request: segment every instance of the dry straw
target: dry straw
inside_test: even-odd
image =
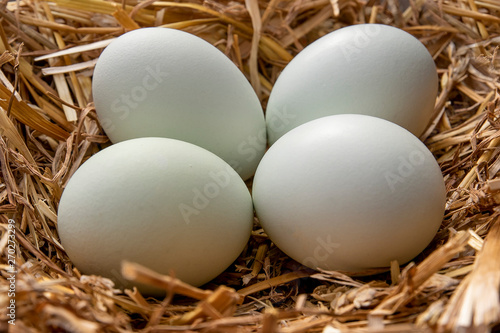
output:
[[[497,177],[500,170],[500,96],[498,92],[500,69],[500,3],[496,0],[356,0],[184,1],[180,2],[154,1],[55,0],[51,1],[19,0],[11,2],[2,1],[0,13],[0,253],[0,299],[1,331],[22,332],[362,332],[436,332],[488,331],[500,323],[499,287],[500,283],[500,181]],[[145,299],[137,290],[118,290],[104,277],[82,275],[71,263],[59,241],[57,233],[57,205],[65,185],[80,164],[109,143],[97,120],[91,101],[91,83],[92,69],[101,51],[112,39],[129,30],[147,26],[161,26],[181,29],[202,37],[222,50],[246,75],[265,105],[273,84],[283,67],[305,46],[330,31],[352,24],[374,22],[398,26],[421,40],[435,59],[440,79],[440,89],[433,118],[422,138],[440,163],[448,192],[447,210],[440,230],[429,247],[411,263],[400,266],[394,261],[389,274],[374,270],[370,276],[349,276],[341,272],[315,272],[301,266],[275,248],[257,224],[247,247],[236,263],[212,283],[199,289],[132,263],[124,263],[122,275],[126,278],[165,288],[168,296],[162,300]],[[15,326],[6,323],[11,298],[15,300]],[[10,296],[12,276],[15,276],[15,298]]]

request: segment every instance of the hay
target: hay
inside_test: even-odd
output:
[[[500,97],[498,93],[500,69],[500,3],[496,0],[409,0],[404,8],[400,1],[324,0],[217,1],[213,0],[184,2],[144,1],[115,2],[99,0],[62,0],[46,1],[21,0],[13,2],[2,1],[0,33],[0,166],[0,253],[0,315],[9,320],[9,305],[15,300],[15,327],[2,320],[0,331],[25,332],[254,332],[455,332],[466,330],[487,331],[500,323],[499,285],[500,281],[500,181],[497,177],[500,170]],[[445,218],[435,239],[414,262],[401,266],[394,262],[389,273],[374,272],[364,277],[349,276],[341,272],[313,271],[298,264],[279,251],[256,224],[248,246],[233,266],[201,290],[131,263],[123,265],[124,277],[165,288],[169,293],[164,300],[145,299],[137,290],[117,290],[109,279],[82,275],[71,263],[59,241],[56,227],[58,202],[67,181],[84,160],[109,144],[92,108],[90,92],[92,69],[102,49],[114,38],[131,29],[148,26],[165,26],[184,30],[202,37],[222,50],[244,73],[255,88],[264,106],[277,76],[290,59],[308,44],[330,31],[348,25],[368,22],[390,24],[406,30],[421,40],[435,59],[440,79],[440,90],[432,120],[422,138],[440,163],[448,192]]]

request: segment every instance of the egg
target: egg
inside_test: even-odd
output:
[[[92,92],[97,114],[105,132],[113,143],[140,137],[167,137],[192,143],[213,152],[232,166],[244,180],[253,175],[266,147],[266,126],[261,104],[252,87],[240,70],[217,48],[197,36],[174,29],[154,27],[134,30],[120,36],[104,49],[97,62],[93,75]]]
[[[396,260],[401,264],[406,263],[420,253],[433,239],[443,219],[446,193],[441,171],[433,155],[420,140],[404,128],[383,119],[364,115],[347,114],[323,117],[299,126],[282,136],[267,152],[259,165],[254,178],[252,192],[256,213],[263,228],[277,247],[297,261],[314,269],[335,270],[358,272],[374,268],[389,266],[392,260]]]
[[[239,255],[244,248],[250,236],[254,215],[250,192],[241,178],[227,163],[211,152],[192,144],[169,138],[139,138],[124,141],[108,147],[89,158],[72,176],[64,189],[58,210],[58,230],[62,244],[74,265],[84,273],[104,276],[114,280],[119,287],[131,287],[131,283],[123,279],[120,273],[122,260],[136,262],[162,274],[170,274],[190,284],[198,286],[210,281],[225,270]],[[143,293],[154,295],[162,292],[149,286],[139,285]]]
[[[271,92],[266,111],[266,120],[270,145],[285,133],[305,122],[325,116],[339,114],[363,114],[385,119],[404,127],[417,136],[421,135],[429,122],[434,109],[438,87],[437,71],[432,57],[420,41],[405,31],[394,27],[378,24],[359,24],[338,29],[320,38],[303,49],[282,71]]]

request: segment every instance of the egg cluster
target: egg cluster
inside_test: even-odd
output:
[[[420,42],[404,31],[385,25],[365,24],[340,29],[321,38],[304,49],[283,70],[270,95],[265,118],[258,98],[240,70],[218,49],[194,35],[168,28],[143,28],[124,34],[111,43],[100,56],[93,75],[93,97],[99,120],[113,144],[90,158],[76,171],[65,188],[58,210],[58,229],[62,243],[74,264],[86,274],[98,274],[112,278],[123,288],[131,285],[120,276],[121,260],[135,261],[164,274],[171,274],[193,285],[202,285],[224,271],[245,248],[251,233],[255,212],[262,226],[274,243],[292,258],[314,269],[357,271],[388,266],[393,259],[401,263],[409,261],[427,246],[439,228],[444,212],[445,189],[439,166],[430,152],[418,138],[430,120],[437,92],[437,73],[432,58]],[[139,286],[144,293],[154,294],[159,291],[147,286]],[[253,176],[252,196],[244,181]]]

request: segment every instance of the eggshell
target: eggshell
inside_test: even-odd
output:
[[[442,221],[445,204],[445,186],[439,166],[431,153],[419,139],[402,127],[382,119],[363,115],[346,114],[330,116],[311,121],[292,130],[279,139],[267,152],[259,165],[254,178],[252,193],[257,215],[264,229],[274,243],[289,256],[311,268],[355,272],[377,267],[387,267],[393,259],[402,264],[417,256],[432,240]]]
[[[264,116],[261,105],[253,89],[241,71],[219,50],[199,37],[179,30],[155,27],[134,30],[119,37],[106,47],[99,58],[93,76],[93,96],[97,114],[107,135],[113,143],[140,137],[168,137],[192,143],[204,148],[216,154],[230,164],[245,179],[252,176],[266,148],[266,132]]]
[[[391,26],[376,24],[360,24],[339,29],[320,38],[306,47],[287,65],[278,78],[271,92],[266,111],[266,118],[269,142],[273,144],[277,139],[290,130],[308,121],[325,116],[337,114],[363,114],[383,118],[404,127],[417,136],[423,132],[432,115],[437,94],[438,80],[435,64],[430,54],[421,42],[406,32]]]
[[[63,193],[58,210],[58,229],[62,243],[73,263],[85,274],[96,274],[111,278],[121,287],[131,287],[130,283],[121,277],[120,268],[122,259],[136,262],[163,274],[174,273],[177,278],[194,285],[204,284],[224,271],[238,256],[245,246],[250,235],[253,221],[253,210],[251,197],[248,188],[236,172],[226,163],[211,152],[189,143],[167,138],[139,138],[118,143],[107,148],[94,155],[81,166],[70,179]],[[154,294],[160,291],[141,284],[142,292]]]

